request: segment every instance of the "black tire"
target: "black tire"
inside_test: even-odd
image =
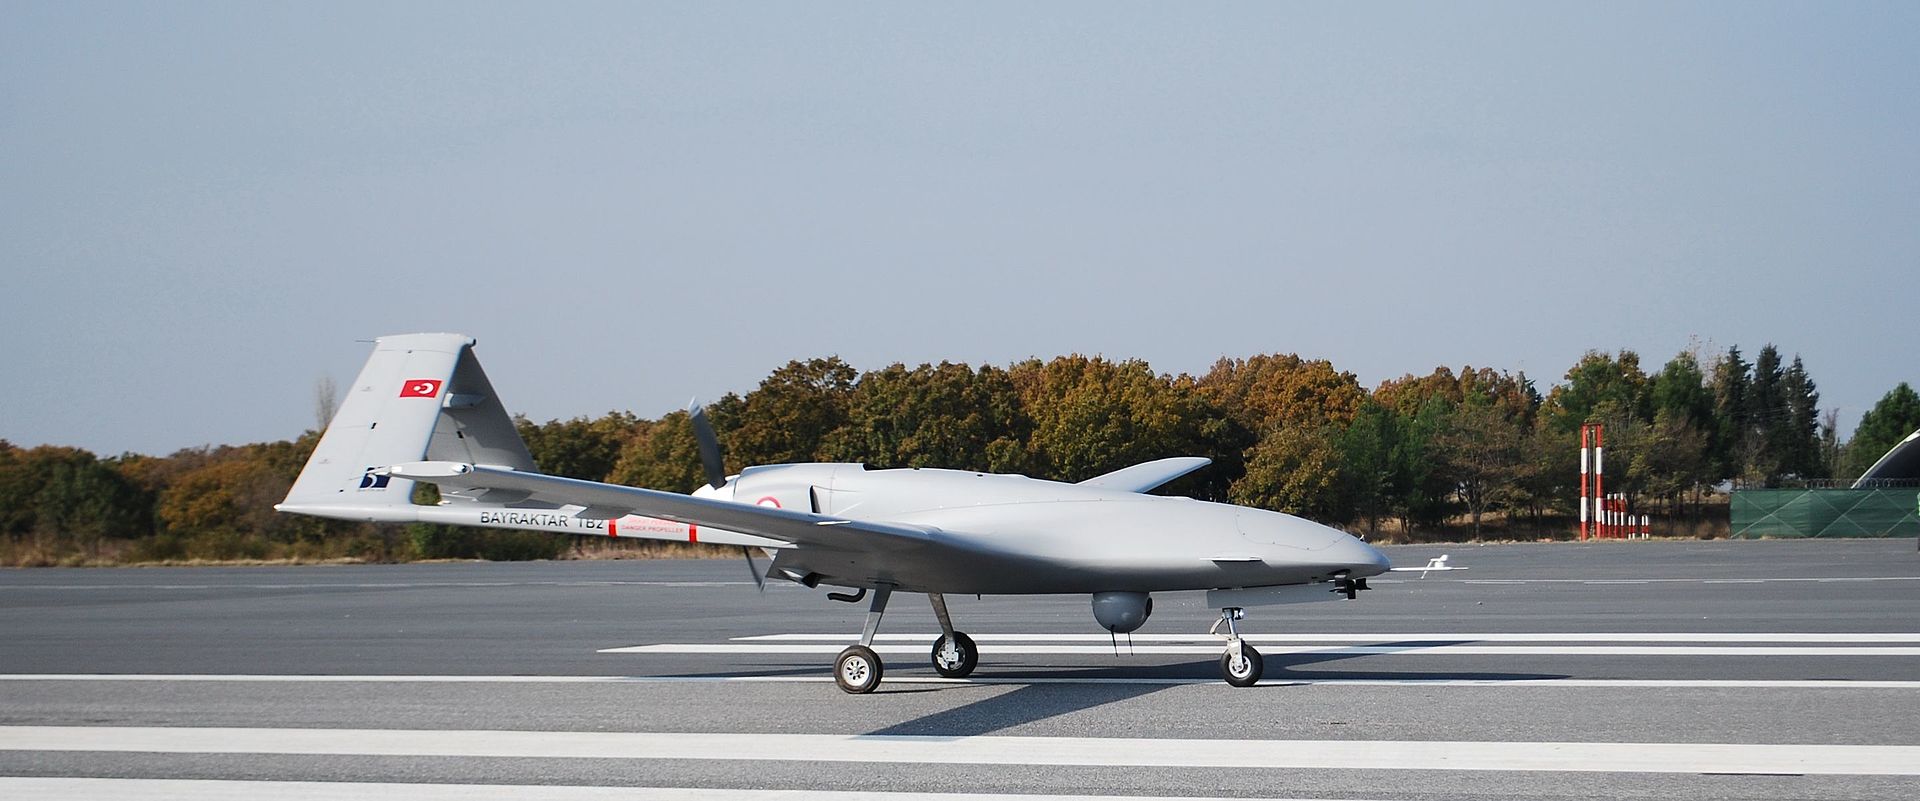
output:
[[[937,638],[931,651],[931,662],[937,673],[945,678],[965,678],[974,671],[978,663],[978,648],[968,635],[960,632],[953,632],[952,639],[957,654],[948,655],[948,659],[943,661],[943,648],[948,644],[948,636],[944,634]]]
[[[860,645],[854,645],[843,650],[837,657],[834,676],[836,683],[843,691],[853,694],[862,694],[870,692],[880,683],[884,669],[883,663],[873,649]]]
[[[1259,652],[1251,646],[1243,642],[1240,646],[1241,661],[1236,665],[1232,649],[1224,652],[1220,660],[1220,669],[1225,681],[1234,687],[1250,687],[1258,682],[1264,671],[1263,659]]]

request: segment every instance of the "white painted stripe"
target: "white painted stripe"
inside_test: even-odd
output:
[[[1691,773],[1920,775],[1920,746],[1791,744],[1173,739],[1004,736],[911,736],[745,733],[639,733],[615,732],[250,728],[0,726],[0,751],[77,751],[160,753],[349,755],[428,757],[744,760],[946,764],[1069,765],[1119,767],[1362,769]]]
[[[1869,577],[1761,577],[1737,579],[1739,583],[1814,582],[1828,583],[1837,582],[1920,581],[1920,576],[1873,576]],[[1475,579],[1456,578],[1452,579],[1441,578],[1427,580],[1450,581],[1468,584],[1545,584],[1568,583],[1588,584],[1603,583],[1607,581],[1588,578]],[[1639,583],[1733,583],[1736,579],[1709,579],[1700,577],[1681,578],[1648,578],[1630,580]]]
[[[317,582],[249,583],[145,584],[36,584],[28,583],[0,584],[0,590],[217,590],[244,589],[267,590],[295,589],[415,589],[438,588],[490,588],[531,586],[564,587],[635,586],[660,587],[704,587],[757,586],[751,581],[658,581],[636,580],[557,580],[551,581],[390,582]],[[769,587],[800,588],[797,584],[770,583]]]
[[[37,590],[82,591],[148,590],[163,591],[360,589],[502,588],[507,587],[625,587],[713,588],[757,586],[752,581],[723,581],[572,580],[564,581],[378,582],[109,584],[48,584],[14,583],[0,584],[0,591],[30,591]],[[1368,579],[1373,584],[1410,584],[1420,582],[1453,582],[1478,585],[1571,584],[1757,584],[1783,582],[1810,582],[1825,583],[1848,582],[1919,581],[1920,576],[1704,578],[1697,577],[1626,579],[1615,580],[1583,578],[1476,579],[1448,578],[1437,574],[1431,578],[1404,579],[1382,576]],[[780,581],[767,582],[766,589],[801,590],[801,585]]]
[[[0,674],[0,681],[35,682],[276,683],[499,684],[663,684],[686,683],[823,683],[833,681],[829,676],[712,675],[708,676],[438,675],[293,675],[271,674]],[[1777,689],[1920,690],[1920,680],[1587,679],[1571,678],[1525,679],[1270,679],[1261,683],[1274,686],[1454,687]],[[1218,678],[1122,677],[982,676],[958,679],[912,674],[889,674],[886,683],[1009,685],[1055,684],[1120,685],[1222,685]]]
[[[266,798],[282,801],[817,801],[959,801],[970,798],[985,801],[1216,801],[1210,798],[1189,797],[890,792],[844,790],[840,791],[553,785],[509,785],[153,779],[0,777],[0,797],[61,801],[65,799],[114,799],[124,801],[170,801],[174,800],[249,801]]]
[[[1593,646],[1409,644],[1365,646],[1261,646],[1260,651],[1266,655],[1299,654],[1342,656],[1393,655],[1554,656],[1795,656],[1920,657],[1920,646],[1639,646],[1623,645]],[[834,655],[844,648],[842,643],[666,643],[598,649],[602,654],[805,654]],[[1089,644],[1000,643],[981,650],[984,655],[1112,655],[1115,649],[1111,644]],[[1139,655],[1220,655],[1223,645],[1172,645],[1134,644],[1130,652]],[[916,644],[876,644],[872,647],[877,654],[926,655],[927,647]]]
[[[1920,633],[1795,633],[1682,632],[1636,633],[1539,633],[1529,632],[1491,633],[1407,632],[1403,633],[1320,633],[1242,634],[1244,640],[1256,643],[1306,643],[1331,642],[1378,643],[1413,642],[1547,642],[1801,643],[1920,643]],[[1088,642],[1109,643],[1109,635],[1077,633],[991,633],[970,635],[977,642]],[[791,642],[824,641],[852,644],[859,637],[853,633],[780,633],[729,638],[736,642]],[[1220,636],[1197,633],[1189,634],[1132,634],[1134,642],[1184,643],[1189,642],[1221,643]],[[885,633],[877,635],[876,641],[931,643],[939,634],[929,633]]]
[[[187,591],[249,589],[256,590],[361,589],[499,588],[504,587],[618,587],[624,586],[690,588],[757,586],[752,581],[696,580],[555,580],[551,581],[336,582],[113,584],[38,584],[19,582],[0,584],[0,591],[25,591],[42,590],[87,591],[142,590]],[[1432,582],[1453,582],[1484,585],[1521,584],[1686,583],[1729,584],[1793,582],[1851,582],[1920,581],[1920,576],[1704,578],[1700,577],[1623,579],[1565,578],[1488,579],[1447,578],[1437,574],[1431,578],[1402,579],[1383,576],[1368,579],[1373,584]],[[795,590],[806,589],[797,584],[775,581],[767,584],[768,589]]]

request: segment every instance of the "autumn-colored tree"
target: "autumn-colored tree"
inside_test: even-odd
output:
[[[684,411],[674,411],[653,422],[639,426],[636,435],[625,442],[607,480],[613,483],[687,494],[705,482],[705,474],[689,415]],[[731,417],[722,409],[739,405],[738,397],[728,396],[729,403],[711,406],[706,411],[718,430],[720,418]],[[730,463],[728,467],[737,471],[741,465]]]
[[[1452,369],[1443,366],[1424,376],[1406,375],[1400,378],[1382,382],[1373,392],[1372,398],[1375,403],[1395,411],[1404,417],[1413,417],[1431,401],[1438,400],[1448,407],[1456,406],[1463,401],[1462,383]]]
[[[1265,432],[1278,428],[1314,428],[1329,425],[1344,427],[1352,421],[1366,399],[1366,393],[1352,373],[1337,371],[1328,360],[1305,360],[1295,354],[1267,354],[1243,359],[1219,359],[1210,371],[1196,380],[1193,387],[1199,396],[1252,431]]]
[[[1197,400],[1178,389],[1172,379],[1154,373],[1143,361],[1112,362],[1102,358],[1073,355],[1042,363],[1035,360],[1013,365],[1008,374],[1034,427],[1028,447],[1029,462],[1036,473],[1073,482],[1133,464],[1172,455],[1203,453],[1205,439],[1201,423],[1208,418]]]
[[[1328,523],[1344,523],[1354,518],[1354,508],[1347,495],[1340,448],[1332,428],[1282,427],[1272,431],[1251,449],[1247,458],[1245,475],[1231,486],[1230,499],[1239,504],[1284,512]]]

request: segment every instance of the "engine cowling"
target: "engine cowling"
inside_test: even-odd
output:
[[[1146,592],[1108,591],[1093,593],[1092,598],[1092,609],[1097,622],[1104,628],[1114,633],[1128,633],[1140,628],[1150,617],[1153,607],[1151,596]]]

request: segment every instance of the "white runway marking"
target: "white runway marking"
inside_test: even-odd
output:
[[[1797,656],[1920,657],[1920,646],[1861,646],[1839,647],[1797,646],[1544,646],[1445,644],[1406,644],[1365,646],[1260,646],[1263,655],[1314,655],[1337,656],[1390,655],[1613,656]],[[795,654],[834,655],[845,647],[845,643],[668,643],[607,648],[597,652],[609,654]],[[1004,655],[1111,655],[1115,649],[1107,643],[1082,645],[1008,642],[981,648],[983,656]],[[1130,650],[1137,655],[1219,656],[1221,644],[1168,645],[1136,644]],[[872,650],[881,655],[924,655],[929,645],[876,643]]]
[[[170,801],[178,798],[211,801],[253,801],[264,798],[289,801],[813,801],[829,798],[839,801],[963,801],[1147,801],[1139,796],[1125,796],[888,792],[836,790],[828,791],[554,785],[509,785],[151,779],[0,777],[0,797],[63,801],[67,799],[115,799],[119,801]],[[1215,801],[1209,798],[1153,796],[1150,801]],[[1309,799],[1277,799],[1281,801],[1314,801]]]
[[[68,751],[222,754],[287,754],[359,756],[813,761],[855,763],[1062,765],[1117,767],[1255,768],[1681,773],[1920,775],[1920,746],[1797,744],[1166,739],[1005,736],[896,736],[870,735],[249,728],[0,726],[0,750],[27,752]]]
[[[1449,581],[1466,584],[1604,584],[1630,583],[1674,584],[1695,583],[1771,583],[1816,582],[1822,583],[1845,582],[1920,581],[1920,576],[1870,576],[1866,577],[1776,577],[1707,579],[1702,577],[1669,578],[1621,579],[1562,578],[1501,579],[1431,579],[1427,580]],[[1420,581],[1421,580],[1398,580],[1389,583]]]
[[[1337,633],[1243,634],[1243,639],[1255,643],[1307,643],[1340,642],[1377,643],[1410,642],[1562,642],[1799,643],[1920,643],[1920,633],[1805,633],[1670,632],[1648,633],[1414,633]],[[1081,632],[1036,634],[992,633],[970,635],[978,643],[1032,641],[1109,643],[1109,636]],[[730,641],[751,642],[823,641],[849,643],[856,641],[858,635],[843,633],[784,633],[733,637]],[[1133,641],[1178,643],[1197,642],[1219,643],[1220,637],[1200,633],[1186,634],[1134,634]],[[878,641],[926,643],[929,647],[938,634],[930,633],[883,633],[876,636]]]
[[[219,583],[175,584],[0,584],[0,590],[86,590],[90,591],[133,590],[225,590],[238,589],[261,590],[358,589],[492,588],[534,586],[567,587],[629,586],[698,588],[705,587],[756,586],[753,581],[634,581],[612,580],[575,580],[569,581],[404,582]],[[799,588],[798,584],[781,584],[769,582],[768,587]]]
[[[828,683],[834,679],[824,675],[774,676],[736,675],[689,676],[533,675],[299,675],[277,674],[0,674],[0,681],[31,682],[282,683],[501,684],[810,683]],[[1292,679],[1269,677],[1260,686],[1491,687],[1713,689],[1824,689],[1920,691],[1920,680],[1839,680],[1615,679]],[[1002,685],[1103,685],[1226,686],[1217,678],[1126,677],[1007,677],[981,676],[959,679],[909,674],[889,674],[887,684]]]
[[[248,583],[63,584],[0,583],[0,591],[60,590],[65,591],[160,590],[164,591],[249,589],[256,590],[478,588],[537,586],[564,587],[627,586],[666,587],[733,587],[756,586],[752,581],[721,581],[534,580],[527,581],[318,582]],[[1581,578],[1469,579],[1460,578],[1398,579],[1381,576],[1369,580],[1377,584],[1417,583],[1423,581],[1487,585],[1560,584],[1606,585],[1623,584],[1755,584],[1790,582],[1828,583],[1920,581],[1919,576],[1705,578],[1701,577],[1666,578],[1604,579]],[[800,585],[781,581],[767,582],[767,589],[801,589]]]

